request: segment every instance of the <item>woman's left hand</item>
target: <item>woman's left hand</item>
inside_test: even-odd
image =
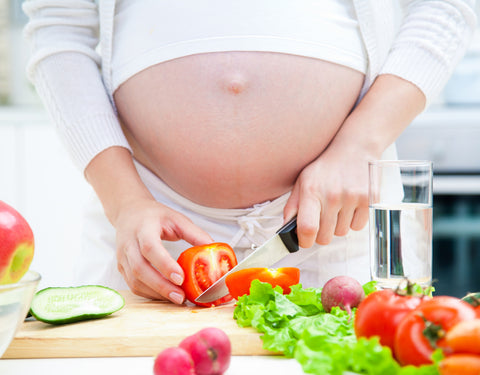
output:
[[[284,210],[285,222],[297,214],[297,231],[300,247],[309,248],[316,242],[322,245],[329,244],[334,235],[345,236],[350,229],[359,230],[365,226],[368,220],[368,161],[379,159],[386,148],[394,142],[401,133],[425,107],[425,95],[413,84],[394,75],[385,74],[377,77],[375,81],[360,102],[350,114],[325,150],[299,174]]]
[[[286,220],[297,214],[297,231],[300,248],[310,248],[315,242],[321,245],[329,244],[334,235],[343,236],[347,234],[350,229],[359,230],[365,226],[368,220],[368,161],[377,157],[360,149],[349,148],[341,151],[332,145],[314,161],[305,168],[298,177],[284,209],[284,215]]]

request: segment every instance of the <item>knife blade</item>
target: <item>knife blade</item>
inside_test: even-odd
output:
[[[205,303],[212,302],[229,294],[225,281],[226,277],[232,273],[244,269],[254,267],[269,267],[289,254],[299,250],[298,239],[296,232],[296,216],[279,229],[273,237],[268,240],[213,284],[198,297],[196,298],[195,302]]]

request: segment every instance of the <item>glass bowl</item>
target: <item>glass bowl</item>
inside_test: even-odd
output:
[[[31,302],[41,278],[40,274],[30,269],[22,278],[19,282],[10,284],[0,285],[0,358],[1,358],[13,339],[17,331],[24,321],[29,311]]]

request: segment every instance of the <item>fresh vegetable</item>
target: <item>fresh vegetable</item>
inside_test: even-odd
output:
[[[439,364],[439,371],[440,375],[480,375],[480,356],[476,355],[468,354],[454,354],[443,359]]]
[[[34,296],[31,303],[30,312],[37,320],[56,325],[70,323],[85,320],[103,318],[119,310],[124,306],[125,302],[122,296],[114,290],[103,286],[93,285],[70,287],[52,287],[43,289],[37,292]]]
[[[365,293],[361,284],[356,280],[347,276],[337,276],[327,281],[322,290],[321,295],[321,302],[326,312],[330,312],[332,308],[337,306],[351,314],[351,309],[357,307],[365,297]]]
[[[457,353],[471,353],[480,355],[480,319],[476,319],[472,321],[461,321],[448,331],[445,336],[445,341],[448,348]]]
[[[185,250],[179,257],[177,261],[184,271],[185,277],[182,286],[188,301],[198,305],[207,307],[221,304],[232,300],[232,296],[228,295],[210,303],[201,303],[195,302],[195,299],[237,264],[237,260],[233,250],[227,243],[213,243],[207,245],[195,246]]]
[[[476,292],[478,293],[470,293],[468,294],[464,297],[461,299],[468,303],[474,307],[476,311],[477,317],[478,318],[480,319],[480,292]]]
[[[192,359],[190,355],[187,351],[182,348],[178,347],[172,347],[165,349],[156,356],[154,363],[153,371],[154,375],[196,375],[194,369],[194,364]]]
[[[474,308],[479,307],[480,307],[480,293],[476,292],[478,293],[470,293],[463,297],[462,300],[468,303],[474,307]]]
[[[394,347],[395,333],[399,324],[406,315],[420,305],[423,299],[429,298],[415,293],[412,294],[408,288],[405,293],[400,290],[383,289],[372,293],[365,298],[359,305],[356,313],[354,325],[357,338],[364,337],[368,338],[378,336],[381,344],[390,348],[393,353]]]
[[[253,280],[257,280],[271,284],[274,287],[278,285],[282,288],[284,294],[290,293],[290,287],[299,283],[300,275],[300,269],[293,267],[285,267],[276,269],[266,268],[249,268],[237,271],[232,273],[226,277],[225,281],[231,296],[236,299],[241,296],[249,293],[250,287]]]
[[[195,334],[184,339],[178,346],[189,353],[194,362],[195,372],[196,375],[221,375],[227,370],[230,364],[231,354],[231,344],[229,339],[225,332],[220,329],[213,327],[209,327],[199,331]]]
[[[18,282],[28,270],[32,261],[34,253],[34,238],[32,230],[25,218],[16,210],[4,202],[0,200],[0,285]]]
[[[473,307],[467,303],[455,297],[443,296],[437,296],[423,302],[413,311],[408,314],[399,324],[395,335],[394,348],[394,354],[401,365],[417,365],[432,363],[431,356],[435,349],[440,348],[445,348],[445,334],[457,324],[462,321],[471,320],[475,319],[475,312]]]
[[[410,366],[403,368],[394,360],[389,349],[380,345],[377,337],[371,339],[361,338],[357,340],[350,315],[338,307],[333,307],[330,313],[326,313],[321,303],[321,288],[303,288],[300,284],[292,286],[290,294],[284,295],[279,287],[274,288],[269,284],[254,280],[251,286],[250,293],[239,298],[234,311],[234,317],[240,327],[252,327],[262,333],[263,347],[274,352],[283,354],[287,357],[296,358],[306,373],[321,375],[341,375],[346,371],[370,375],[439,375],[434,365],[415,368]],[[373,290],[371,282],[364,285],[364,290]],[[351,311],[355,314],[356,308]]]

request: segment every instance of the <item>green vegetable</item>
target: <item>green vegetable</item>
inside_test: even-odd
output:
[[[125,302],[122,296],[114,290],[103,286],[95,285],[87,285],[76,287],[54,287],[46,288],[37,292],[33,298],[30,309],[31,313],[37,320],[56,325],[70,323],[85,320],[103,318],[119,310],[124,306]]]
[[[250,294],[240,297],[234,311],[234,318],[239,326],[246,327],[250,326],[262,333],[263,347],[268,350],[282,353],[287,357],[296,359],[307,374],[341,375],[346,371],[362,374],[417,375],[438,375],[437,365],[417,367],[401,367],[393,358],[389,348],[381,346],[377,338],[368,339],[362,338],[357,340],[353,326],[355,308],[351,315],[335,306],[330,313],[326,313],[321,303],[321,289],[315,288],[303,289],[301,285],[292,286],[290,295],[283,295],[280,288],[272,288],[270,284],[254,280],[251,285]],[[363,286],[367,295],[376,290],[375,283],[368,283]],[[441,358],[441,352],[435,356],[436,364]]]

